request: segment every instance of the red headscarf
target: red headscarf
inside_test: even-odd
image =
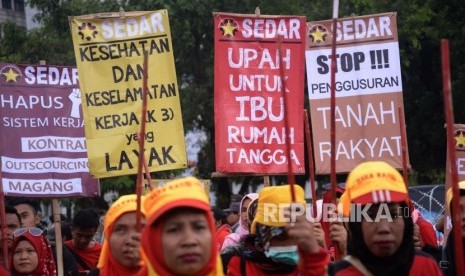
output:
[[[10,259],[10,267],[13,274],[18,276],[25,275],[41,276],[46,275],[56,275],[56,268],[51,248],[47,240],[43,235],[35,236],[26,231],[25,233],[15,238],[12,248],[12,253]],[[19,273],[15,268],[13,262],[14,253],[18,244],[21,240],[26,240],[30,242],[36,251],[38,259],[38,264],[35,270],[30,273],[26,274]]]
[[[113,257],[109,243],[115,224],[122,215],[131,212],[135,212],[137,208],[137,196],[133,194],[131,195],[126,195],[121,197],[116,201],[113,204],[106,214],[104,224],[104,233],[105,239],[102,248],[102,250],[97,267],[100,269],[100,275],[105,276],[115,275],[119,276],[128,275],[135,275],[140,270],[139,266],[129,268],[122,265]],[[141,207],[141,213],[145,218],[145,209]],[[142,196],[141,200],[143,200]]]
[[[142,232],[141,245],[146,258],[145,262],[146,266],[142,269],[138,275],[151,276],[157,275],[170,276],[175,274],[167,267],[166,262],[161,245],[162,243],[162,229],[166,218],[162,218],[164,214],[177,208],[184,207],[190,208],[204,212],[207,219],[209,229],[212,235],[211,252],[210,259],[204,268],[196,274],[204,276],[223,275],[221,262],[216,245],[216,233],[214,225],[214,221],[209,203],[208,198],[199,181],[192,177],[175,180],[168,184],[160,188],[153,190],[150,194],[146,196],[145,205],[147,216],[147,225]]]

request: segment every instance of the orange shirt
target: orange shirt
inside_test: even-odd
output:
[[[83,250],[81,249],[76,249],[73,244],[73,240],[65,241],[65,245],[72,251],[81,257],[82,260],[87,264],[90,269],[96,268],[99,258],[101,251],[102,247],[101,243],[93,242],[94,244],[91,248],[87,248]],[[81,272],[85,272],[86,270],[85,268],[81,267],[81,266],[77,260],[78,267],[78,271]]]

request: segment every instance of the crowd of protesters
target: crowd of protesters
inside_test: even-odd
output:
[[[432,225],[414,210],[402,177],[397,170],[384,162],[364,162],[350,172],[345,187],[338,187],[336,192],[338,204],[330,220],[326,219],[323,206],[333,201],[329,192],[324,194],[318,209],[309,214],[302,187],[286,185],[264,187],[257,193],[231,197],[231,205],[225,210],[210,205],[209,198],[198,179],[191,177],[177,179],[142,196],[138,209],[136,195],[123,195],[112,204],[101,221],[99,214],[92,209],[84,209],[77,212],[69,224],[62,216],[61,231],[64,275],[317,275],[455,275],[455,247],[452,230],[443,249],[438,245]],[[16,198],[9,201],[5,209],[7,248],[9,264],[0,264],[0,275],[57,275],[55,223],[44,230],[40,225],[40,207],[35,201],[25,198]],[[465,182],[459,182],[462,225],[454,226],[462,228],[462,240],[465,241]],[[96,238],[98,230],[103,221],[103,242]],[[451,208],[452,193],[449,189],[446,202],[447,208]]]

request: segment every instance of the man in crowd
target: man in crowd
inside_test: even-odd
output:
[[[227,216],[226,219],[228,224],[229,224],[231,231],[231,233],[234,233],[238,227],[239,225],[239,221],[240,217],[239,212],[240,214],[240,202],[232,202],[229,207],[229,208],[224,210],[224,214],[225,212]]]
[[[216,231],[217,237],[217,247],[219,251],[221,249],[226,236],[227,236],[231,233],[229,227],[229,226],[226,221],[226,214],[220,208],[216,207],[212,207],[212,212],[213,214]]]
[[[19,229],[21,224],[21,220],[19,215],[17,211],[13,207],[7,206],[6,205],[5,212],[5,219],[7,238],[7,246],[9,254],[10,254],[11,246],[12,248],[14,238],[13,234],[15,230]],[[2,264],[6,267],[3,263],[3,249],[2,236],[0,233],[0,264]],[[0,275],[2,275],[1,270],[0,271]]]
[[[70,250],[78,264],[79,273],[84,274],[96,267],[101,251],[102,245],[92,240],[95,234],[99,225],[99,217],[98,213],[90,209],[84,209],[76,213],[73,219],[71,227],[72,237],[73,239],[64,243]]]
[[[76,261],[73,256],[70,250],[62,243],[63,265],[64,271],[64,275],[68,275],[75,276],[79,275]],[[56,224],[52,224],[51,226],[47,228],[47,238],[49,241],[56,264],[57,263],[56,240],[55,232],[55,228]],[[64,230],[66,226],[66,222],[64,220],[61,225],[61,231],[62,239],[63,243],[67,241],[66,235]]]
[[[18,213],[21,218],[21,227],[38,227],[41,221],[40,208],[38,201],[30,198],[16,197],[10,200],[9,205],[10,206],[16,209]]]

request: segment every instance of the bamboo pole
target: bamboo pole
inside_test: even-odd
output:
[[[406,128],[404,122],[405,122],[404,117],[404,115],[401,107],[399,107],[399,117],[400,127],[401,141],[402,157],[403,173],[403,177],[405,185],[408,191],[409,181],[408,176],[407,155],[407,147]]]
[[[458,185],[458,177],[454,136],[454,117],[452,101],[450,73],[449,48],[449,41],[446,39],[441,39],[441,50],[442,70],[443,88],[444,108],[446,120],[447,136],[448,142],[447,144],[449,151],[450,173],[451,185],[453,193],[452,204],[452,215],[455,250],[455,255],[456,275],[465,275],[465,269],[463,255],[462,222],[460,204],[460,193]]]
[[[55,244],[57,260],[57,275],[59,276],[63,276],[64,274],[63,261],[63,245],[61,227],[61,217],[60,215],[61,213],[59,200],[57,198],[53,198],[52,201],[52,209],[55,227]]]
[[[335,116],[336,95],[335,94],[336,72],[336,35],[338,15],[339,0],[333,0],[333,22],[332,29],[333,35],[332,39],[331,56],[331,84],[330,117],[331,123],[330,133],[331,155],[330,164],[331,194],[331,198],[332,204],[337,205],[336,187],[337,183],[336,174],[336,158],[335,139],[336,135]],[[335,259],[338,260],[340,259],[340,254],[339,250],[337,246],[335,246]]]
[[[265,175],[264,178],[264,187],[269,187],[270,185],[270,179],[268,175]]]
[[[311,141],[311,132],[309,120],[308,111],[304,109],[305,134],[307,146],[308,159],[309,173],[309,178],[310,186],[312,197],[312,209],[313,217],[316,218],[317,216],[316,195],[315,174],[314,170],[313,153],[313,147]]]
[[[139,233],[142,229],[141,220],[141,199],[143,180],[143,175],[142,171],[143,165],[145,161],[145,156],[144,152],[145,150],[144,146],[145,138],[146,116],[147,110],[147,89],[148,67],[148,53],[144,51],[143,66],[143,88],[142,107],[141,124],[141,128],[140,132],[138,136],[141,137],[138,139],[139,145],[138,168],[136,188],[137,203],[136,212],[137,214],[136,219],[136,223]]]
[[[280,36],[277,41],[279,56],[279,63],[280,75],[282,83],[282,88],[281,86],[283,96],[284,114],[285,120],[286,142],[287,163],[288,167],[287,178],[290,186],[291,200],[293,203],[296,202],[295,191],[295,178],[293,172],[291,157],[291,148],[289,136],[289,120],[287,104],[286,84],[285,77],[284,69],[284,65],[282,57],[282,42]]]
[[[56,242],[55,246],[56,252],[56,257],[57,275],[59,276],[63,276],[64,274],[63,261],[63,244],[61,232],[61,228],[60,205],[58,201],[58,199],[54,198],[52,200],[52,211],[54,219],[55,225],[55,236]],[[44,60],[40,60],[38,64],[46,66],[46,61]]]

